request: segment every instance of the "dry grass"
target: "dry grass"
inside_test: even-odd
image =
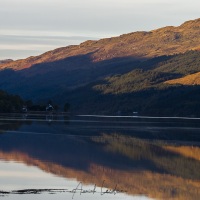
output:
[[[187,146],[165,146],[164,148],[173,152],[178,153],[186,157],[192,158],[197,160],[200,161],[200,149],[199,147]]]
[[[200,85],[200,72],[197,73],[189,75],[186,76],[181,78],[177,79],[170,80],[165,82],[167,84],[174,84],[189,85]]]

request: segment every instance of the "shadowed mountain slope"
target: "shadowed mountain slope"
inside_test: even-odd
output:
[[[86,113],[116,114],[120,111],[121,114],[127,114],[131,115],[136,110],[140,115],[163,115],[196,116],[200,116],[199,112],[200,106],[199,100],[200,98],[200,88],[198,85],[194,86],[186,86],[166,84],[166,81],[183,77],[189,74],[199,73],[200,69],[200,51],[191,51],[187,53],[170,56],[164,56],[155,58],[142,62],[134,69],[128,73],[109,76],[103,79],[90,84],[65,93],[61,94],[59,99],[70,102],[73,109]]]
[[[189,82],[193,83],[193,80],[198,82],[197,78],[198,78],[200,70],[200,51],[190,51],[185,53],[171,56],[164,56],[151,59],[140,63],[137,68],[128,73],[121,75],[107,77],[102,81],[94,86],[92,87],[96,90],[100,91],[105,94],[116,94],[131,93],[136,91],[140,91],[149,88],[166,87],[163,83],[177,83],[181,82],[184,85],[193,85]],[[180,78],[182,79],[175,79]]]

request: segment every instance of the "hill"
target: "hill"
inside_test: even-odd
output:
[[[18,94],[25,99],[31,99],[35,102],[46,102],[51,99],[62,106],[65,102],[69,102],[73,111],[88,113],[97,113],[101,112],[110,113],[117,113],[119,110],[125,113],[132,113],[133,110],[137,110],[142,114],[149,114],[198,115],[197,108],[199,108],[198,97],[199,88],[190,86],[179,86],[165,83],[167,81],[181,78],[188,75],[200,72],[200,19],[195,19],[184,23],[177,27],[170,26],[147,32],[136,32],[122,35],[118,37],[108,38],[95,41],[87,41],[78,45],[64,47],[47,52],[39,56],[31,57],[24,59],[0,64],[0,88],[14,94]]]
[[[0,64],[6,64],[10,62],[14,62],[13,61],[12,59],[7,59],[3,60],[0,60]]]

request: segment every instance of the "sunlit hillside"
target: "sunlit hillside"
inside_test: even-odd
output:
[[[185,76],[186,77],[170,80],[165,82],[165,83],[170,84],[174,84],[189,85],[200,85],[200,72],[193,74]]]

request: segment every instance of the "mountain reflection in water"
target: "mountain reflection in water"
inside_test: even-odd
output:
[[[29,165],[35,166],[45,171],[61,177],[70,178],[76,178],[77,180],[86,184],[95,184],[100,187],[103,181],[106,188],[115,188],[116,184],[120,190],[127,191],[128,194],[135,195],[139,194],[158,199],[198,199],[200,196],[200,150],[199,146],[200,136],[200,131],[198,121],[163,120],[131,119],[106,119],[81,117],[68,119],[61,116],[53,117],[50,124],[47,116],[38,116],[26,117],[26,119],[14,116],[2,117],[0,124],[0,159],[8,161],[17,161]]]

